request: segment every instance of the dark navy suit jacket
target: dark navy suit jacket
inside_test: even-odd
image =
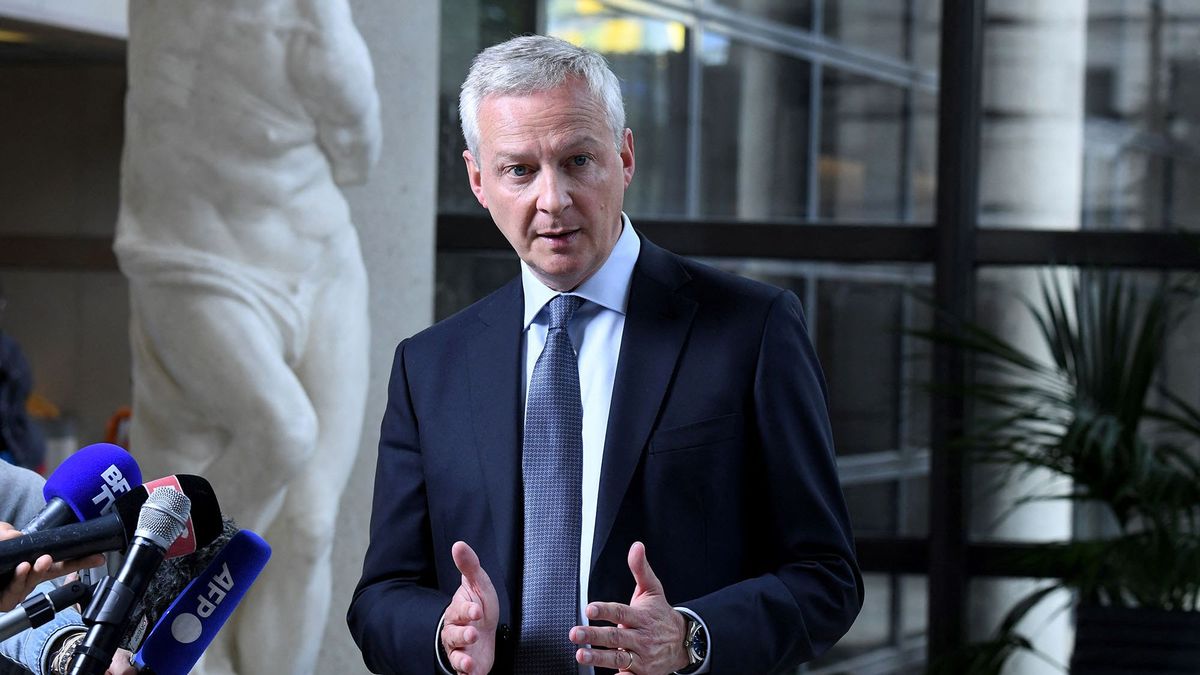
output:
[[[862,605],[862,586],[845,505],[836,474],[824,379],[806,331],[799,301],[793,293],[724,273],[670,253],[643,239],[634,271],[605,440],[588,600],[628,602],[635,584],[625,560],[630,544],[640,539],[671,603],[695,610],[709,626],[713,675],[783,672],[824,651],[846,632]],[[451,545],[461,538],[473,547],[497,588],[500,616],[496,673],[512,672],[511,655],[520,619],[522,536],[520,383],[523,295],[519,278],[470,307],[401,343],[396,351],[379,450],[369,548],[348,615],[351,632],[373,672],[429,674],[440,672],[435,661],[435,627],[461,579],[450,556]]]

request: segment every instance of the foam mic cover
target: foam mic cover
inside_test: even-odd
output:
[[[41,512],[21,528],[26,534],[75,522],[91,520],[109,512],[118,496],[127,493],[142,482],[141,472],[134,458],[121,447],[106,443],[97,443],[85,447],[68,457],[48,479],[43,489],[43,496],[48,504]]]
[[[186,675],[193,667],[267,563],[271,553],[270,547],[259,535],[247,530],[237,532],[202,573],[183,590],[158,622],[134,657],[133,662],[142,672],[158,675]]]

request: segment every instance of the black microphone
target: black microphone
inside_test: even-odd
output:
[[[0,616],[0,643],[28,629],[40,627],[51,620],[59,611],[83,601],[91,595],[92,587],[77,580],[45,593],[41,593],[31,596],[15,608]]]
[[[157,571],[139,602],[132,609],[130,623],[121,641],[120,647],[136,653],[147,637],[147,633],[159,620],[184,589],[203,573],[216,556],[223,551],[239,529],[233,520],[226,517],[223,521],[223,532],[207,546],[200,547],[195,553],[172,558],[169,554]],[[193,511],[199,510],[202,506],[193,500]]]
[[[99,518],[39,531],[4,541],[0,541],[0,587],[6,586],[11,582],[13,570],[22,562],[33,562],[45,554],[49,554],[56,560],[67,560],[105,552],[125,549],[134,532],[137,515],[146,499],[145,492],[134,491],[126,494],[117,499],[112,512]]]
[[[163,560],[167,550],[183,530],[191,509],[191,502],[185,494],[167,486],[154,490],[149,496],[140,513],[134,538],[122,568],[116,576],[106,578],[97,588],[84,616],[84,621],[89,626],[86,636],[75,652],[69,675],[102,675],[108,668],[129,620],[132,605],[145,591],[153,574]]]

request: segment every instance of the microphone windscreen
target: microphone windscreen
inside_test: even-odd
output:
[[[47,502],[55,498],[61,499],[71,507],[79,521],[86,521],[107,513],[116,498],[142,483],[141,471],[131,455],[121,447],[107,443],[97,443],[85,447],[68,457],[50,477],[43,488],[43,495]]]
[[[192,581],[176,599],[157,623],[133,659],[133,663],[141,669],[150,668],[157,675],[186,675],[193,667],[267,563],[271,553],[270,547],[259,535],[243,529],[234,535],[203,572]]]

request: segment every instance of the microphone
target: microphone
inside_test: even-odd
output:
[[[70,675],[101,675],[107,670],[125,628],[133,602],[144,593],[151,577],[164,558],[167,549],[183,530],[191,508],[191,501],[187,496],[171,487],[165,486],[151,492],[140,512],[134,538],[122,568],[115,577],[107,577],[97,588],[84,616],[85,623],[89,625],[86,636],[74,653]]]
[[[51,620],[59,611],[76,604],[89,597],[94,588],[77,580],[51,591],[31,596],[12,610],[0,616],[0,643],[28,629],[40,627]]]
[[[125,549],[134,536],[139,513],[152,492],[169,487],[188,496],[194,506],[193,517],[188,520],[186,540],[182,535],[166,552],[171,557],[188,554],[210,543],[221,533],[222,525],[219,505],[208,481],[198,476],[183,474],[169,476],[136,488],[118,498],[111,513],[94,519],[36,532],[0,542],[0,587],[6,586],[11,580],[13,571],[20,562],[30,562],[47,553],[57,560],[73,559],[93,554]]]
[[[36,532],[0,542],[0,587],[7,586],[11,581],[13,571],[22,562],[33,562],[46,553],[58,560],[67,560],[125,548],[133,534],[137,514],[145,500],[145,494],[135,491],[118,498],[113,511],[105,516]]]
[[[270,559],[271,548],[260,536],[248,530],[241,530],[234,535],[203,572],[194,579],[178,596],[158,622],[131,661],[145,675],[187,675]]]
[[[222,533],[213,541],[190,555],[166,559],[157,571],[139,602],[134,605],[131,622],[121,642],[121,648],[134,652],[138,650],[149,632],[189,583],[201,576],[209,565],[224,549],[239,529],[232,519],[224,517]]]
[[[141,472],[133,456],[116,444],[96,443],[85,447],[68,457],[49,478],[43,488],[43,495],[47,503],[40,513],[19,529],[27,534],[76,522],[90,520],[110,512],[118,495],[126,493],[142,482]]]
[[[143,484],[147,495],[164,487],[170,487],[186,495],[192,502],[191,517],[187,521],[183,531],[167,550],[166,555],[168,559],[192,553],[198,549],[208,545],[221,535],[223,526],[219,505],[211,484],[201,476],[189,474],[174,474]]]

